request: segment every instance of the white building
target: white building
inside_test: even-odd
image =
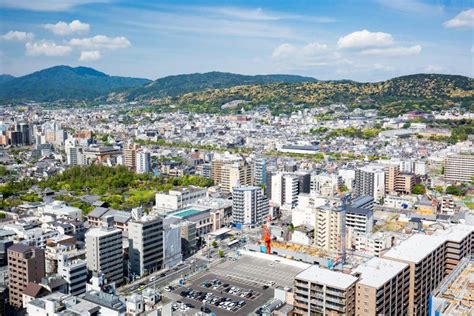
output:
[[[155,209],[160,212],[169,212],[178,210],[183,208],[188,205],[192,204],[203,198],[207,197],[207,189],[193,186],[189,186],[170,190],[167,192],[161,192],[156,194],[156,202]]]
[[[382,232],[370,234],[363,235],[365,234],[354,235],[352,239],[353,247],[356,251],[361,252],[374,256],[380,256],[383,251],[391,248],[394,243],[394,237],[390,235],[386,234]]]
[[[58,273],[69,285],[69,290],[68,294],[79,295],[85,293],[86,289],[86,285],[88,277],[87,272],[87,264],[86,260],[78,259],[72,260],[68,260],[67,257],[58,261]]]
[[[284,208],[288,209],[292,209],[296,206],[298,202],[299,184],[299,179],[297,174],[289,173],[278,173],[273,175],[272,174],[271,187],[271,201]]]
[[[356,175],[355,179],[354,192],[355,196],[369,195],[373,197],[375,201],[379,201],[385,194],[385,174],[383,165],[372,164],[360,168],[356,170]]]
[[[79,208],[66,205],[63,201],[53,201],[55,202],[38,207],[38,213],[40,216],[45,215],[50,215],[54,216],[58,219],[63,218],[68,218],[72,220],[82,221],[82,212]]]
[[[151,157],[150,152],[143,150],[145,151],[141,151],[137,152],[136,157],[136,172],[140,174],[143,173],[149,173],[151,170]]]
[[[264,195],[262,188],[254,186],[249,186],[247,187],[234,187],[233,191],[232,206],[232,212],[233,222],[237,224],[246,225],[258,224],[263,222],[264,218],[268,215],[269,207],[268,199]]]

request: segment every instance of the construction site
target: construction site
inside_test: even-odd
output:
[[[448,278],[433,292],[432,299],[432,314],[441,315],[474,315],[474,258],[464,258]]]

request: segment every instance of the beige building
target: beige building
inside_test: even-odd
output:
[[[314,226],[314,242],[316,247],[331,251],[340,251],[342,244],[341,234],[343,223],[343,215],[341,211],[333,207],[327,206],[323,206],[316,209],[316,222]]]
[[[23,292],[30,281],[31,282],[39,283],[45,275],[45,255],[44,250],[23,244],[15,244],[8,248],[8,273],[9,279],[8,283],[9,293],[9,304],[18,308],[22,308],[23,304]]]
[[[359,316],[380,315],[406,315],[408,310],[409,298],[409,288],[410,274],[409,265],[405,263],[375,257],[353,269],[352,274],[359,278],[356,287],[356,296],[355,298],[356,310],[355,314]]]
[[[137,154],[138,146],[136,145],[128,144],[123,150],[124,165],[128,167],[129,169],[134,171],[136,170],[137,162]]]
[[[391,249],[383,255],[384,258],[406,263],[409,265],[410,273],[409,302],[408,315],[424,315],[428,313],[429,299],[430,294],[464,257],[472,255],[474,242],[474,226],[462,225],[456,225],[441,231],[438,231],[431,235],[418,234],[414,235]]]
[[[462,154],[458,155],[452,155],[447,157],[445,161],[445,170],[444,168],[445,176],[445,180],[453,182],[463,182],[470,183],[474,174],[474,155],[470,154]]]
[[[411,194],[415,183],[415,178],[414,174],[406,173],[400,173],[396,179],[395,184],[395,191],[400,193],[407,194]]]
[[[384,169],[385,175],[385,192],[390,194],[396,191],[396,182],[398,177],[400,173],[400,167],[398,164],[392,163],[393,164],[389,164],[385,165]]]
[[[357,277],[351,275],[333,271],[316,266],[312,266],[297,275],[294,282],[294,315],[355,315],[355,298]]]

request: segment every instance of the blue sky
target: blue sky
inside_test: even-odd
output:
[[[224,71],[247,74],[282,73],[306,75],[321,79],[349,79],[361,81],[376,81],[413,73],[447,73],[474,76],[474,10],[472,1],[458,0],[445,1],[411,0],[363,0],[341,1],[331,0],[205,1],[191,1],[49,0],[0,0],[0,73],[8,73],[17,76],[59,64],[89,66],[113,75],[144,77],[152,79],[175,74],[214,71]]]

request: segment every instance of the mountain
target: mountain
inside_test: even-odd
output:
[[[83,100],[92,99],[105,94],[109,93],[114,90],[138,86],[151,82],[147,79],[111,76],[91,68],[83,67],[55,66],[24,76],[5,81],[0,81],[0,100],[22,100],[45,101],[53,101],[65,99],[70,100]]]
[[[257,75],[253,76],[221,72],[209,72],[207,73],[198,73],[169,76],[158,79],[144,86],[131,88],[120,92],[112,93],[109,97],[110,100],[123,101],[156,99],[169,97],[173,98],[184,94],[211,89],[218,89],[236,86],[245,85],[277,83],[292,83],[313,82],[318,81],[314,78],[291,75],[283,75],[279,74],[271,75]]]
[[[258,105],[266,105],[275,112],[291,112],[296,106],[306,107],[326,105],[337,102],[341,102],[351,107],[372,108],[380,110],[382,114],[393,115],[416,109],[429,111],[459,105],[474,111],[474,79],[462,76],[433,74],[415,74],[373,83],[361,83],[349,81],[321,81],[297,83],[278,83],[242,85],[218,89],[211,89],[181,95],[174,98],[154,98],[147,95],[143,96],[136,96],[136,100],[146,101],[151,104],[162,105],[172,104],[184,110],[196,111],[220,111],[222,105],[233,100],[239,100],[250,101],[244,106],[249,109]]]
[[[4,83],[5,82],[9,81],[15,78],[16,77],[7,74],[3,74],[1,75],[0,76],[0,84]]]

